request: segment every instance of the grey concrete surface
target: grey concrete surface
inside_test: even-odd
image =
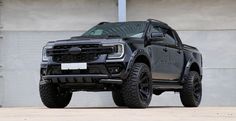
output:
[[[32,0],[2,0],[3,4],[2,9],[2,23],[4,26],[4,30],[20,31],[21,30],[39,30],[43,31],[46,30],[59,31],[84,30],[97,23],[103,21],[117,21],[118,15],[117,0],[70,0],[42,0],[38,1]],[[234,0],[163,0],[127,0],[127,20],[145,20],[148,18],[152,18],[159,19],[166,22],[178,30],[200,30],[231,29],[235,29],[236,23],[236,6],[235,8],[236,1]]]
[[[0,108],[0,120],[3,121],[95,121],[93,120],[100,121],[157,121],[213,121],[236,121],[236,107],[215,107],[193,108],[169,107],[153,107],[146,109],[131,109],[123,108],[103,107],[99,107],[95,108],[91,107],[90,108],[76,107],[77,108],[57,109],[33,108]]]
[[[2,23],[4,26],[3,30],[8,30],[17,31],[24,30],[22,31],[37,30],[49,30],[53,31],[74,30],[84,30],[102,21],[116,21],[118,17],[117,3],[116,0],[39,0],[2,0],[3,4],[2,9]]]
[[[127,0],[127,20],[142,20],[148,18],[155,18],[166,22],[174,28],[178,30],[213,30],[220,29],[218,30],[227,29],[235,29],[236,25],[236,12],[235,14],[236,9],[235,4],[236,6],[236,0],[144,0]]]

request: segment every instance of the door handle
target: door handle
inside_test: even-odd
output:
[[[150,47],[148,47],[148,51],[150,55],[151,58],[152,56],[152,48]]]
[[[166,52],[168,51],[167,48],[163,48],[163,51]]]
[[[179,54],[181,54],[181,51],[179,50],[176,52]]]

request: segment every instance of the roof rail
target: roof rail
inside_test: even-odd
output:
[[[147,21],[154,22],[163,23],[161,24],[169,25],[161,21],[154,19],[147,19]]]
[[[102,25],[103,24],[108,23],[110,22],[101,22],[96,25]]]

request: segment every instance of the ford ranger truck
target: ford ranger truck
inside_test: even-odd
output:
[[[197,48],[183,44],[180,38],[175,30],[165,23],[154,19],[149,19],[145,21],[113,22],[102,22],[93,27],[80,36],[71,37],[70,39],[62,40],[50,41],[43,47],[42,54],[42,60],[41,64],[39,90],[41,99],[44,105],[49,108],[63,108],[67,106],[71,99],[73,92],[78,91],[91,91],[95,92],[102,91],[111,91],[114,102],[118,106],[133,108],[145,108],[149,106],[153,94],[159,95],[167,91],[179,92],[182,104],[186,107],[196,107],[200,105],[202,94],[202,56]]]

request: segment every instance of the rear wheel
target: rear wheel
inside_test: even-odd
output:
[[[180,92],[180,96],[182,104],[186,107],[198,107],[201,101],[202,93],[202,86],[200,77],[198,73],[194,71],[190,71],[190,72],[187,77],[183,86],[183,88]]]
[[[125,81],[124,82],[122,86],[122,92],[124,101],[127,106],[131,108],[147,108],[150,103],[152,96],[152,88],[151,73],[149,68],[146,64],[142,63],[135,63],[129,75],[127,80]]]
[[[66,107],[69,103],[71,99],[72,95],[72,93],[66,90],[59,87],[58,85],[49,83],[47,84],[40,85],[39,89],[40,93],[40,96],[43,103],[46,107],[51,108],[62,108]]]

